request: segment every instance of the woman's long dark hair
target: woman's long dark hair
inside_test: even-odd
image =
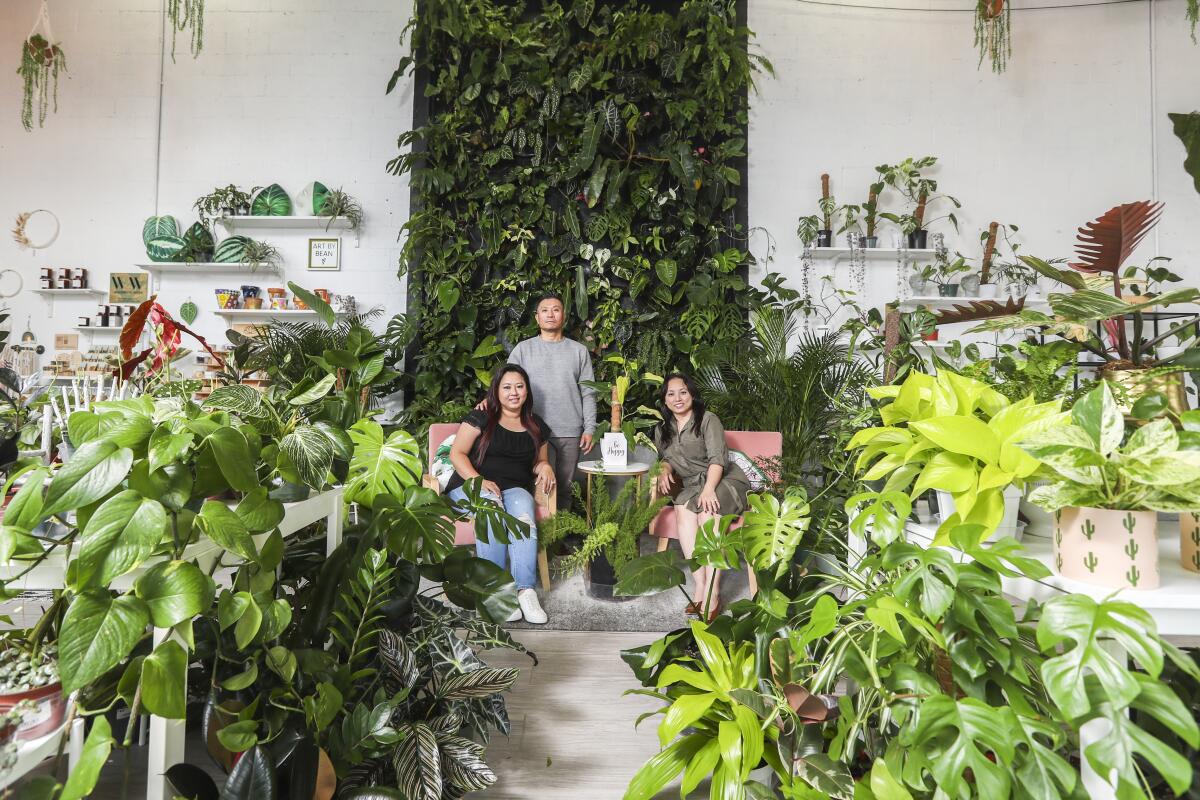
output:
[[[672,380],[677,379],[682,380],[693,399],[691,429],[698,433],[704,416],[706,412],[706,405],[700,394],[696,384],[690,376],[680,372],[673,372],[666,376],[662,383],[659,395],[659,405],[663,418],[658,427],[659,432],[664,448],[670,444],[675,434],[674,418],[673,413],[666,405],[666,397],[669,385]]]
[[[482,464],[501,415],[501,404],[498,395],[504,376],[510,373],[519,374],[526,384],[527,397],[520,410],[520,419],[524,427],[534,440],[535,451],[539,450],[543,442],[542,432],[533,415],[533,389],[527,372],[519,365],[508,363],[494,373],[485,401],[486,422],[477,444],[476,465]]]

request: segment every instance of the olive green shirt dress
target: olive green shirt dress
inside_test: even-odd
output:
[[[682,486],[672,502],[677,506],[684,506],[694,512],[699,512],[697,500],[704,487],[709,466],[715,464],[723,467],[724,473],[715,491],[722,515],[740,514],[746,510],[750,482],[738,465],[730,460],[723,426],[719,418],[710,412],[705,412],[698,432],[690,419],[682,433],[678,432],[665,448],[661,429],[655,428],[655,442],[661,460],[668,462]],[[668,424],[677,425],[672,418]]]

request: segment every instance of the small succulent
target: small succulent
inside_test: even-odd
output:
[[[57,666],[57,646],[52,643],[44,646],[39,650],[36,657],[25,649],[11,644],[0,652],[0,693],[14,693],[28,691],[44,687],[59,681]]]

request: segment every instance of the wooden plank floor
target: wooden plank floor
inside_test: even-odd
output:
[[[540,664],[534,668],[526,656],[493,650],[483,656],[491,665],[521,667],[523,675],[506,698],[513,729],[510,737],[493,737],[485,758],[499,776],[499,782],[477,796],[491,800],[528,800],[535,797],[544,799],[619,800],[637,769],[658,750],[656,730],[659,717],[649,718],[635,731],[634,722],[640,714],[660,707],[653,698],[637,695],[623,696],[623,691],[640,686],[619,656],[621,650],[655,641],[660,634],[603,632],[523,630],[515,633],[519,640],[537,654]],[[662,797],[678,797],[678,788],[662,792]]]

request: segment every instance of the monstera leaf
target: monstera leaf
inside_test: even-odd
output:
[[[277,184],[272,184],[259,192],[252,201],[251,214],[255,216],[286,216],[292,213],[292,205],[289,195]]]
[[[152,240],[146,245],[147,253],[151,260],[155,262],[175,262],[181,260],[181,256],[187,245],[183,238],[176,236],[161,236]]]
[[[422,465],[419,445],[411,435],[402,430],[395,430],[385,439],[382,427],[371,419],[362,419],[349,429],[349,434],[354,443],[354,451],[346,486],[347,502],[358,502],[370,508],[377,494],[385,493],[402,498],[405,488],[415,485],[420,481]]]
[[[245,236],[235,235],[222,240],[215,250],[213,257],[214,262],[221,263],[239,263],[244,261],[246,245],[250,242]]]
[[[299,214],[319,216],[322,209],[327,199],[329,191],[325,185],[317,180],[308,184],[296,197],[295,208]]]
[[[211,232],[197,221],[183,234],[184,247],[178,255],[178,260],[191,263],[200,262],[209,262],[213,257],[215,244]]]
[[[1168,116],[1172,123],[1175,135],[1182,141],[1186,154],[1184,162],[1184,168],[1193,179],[1195,189],[1200,193],[1200,111],[1189,113],[1169,113]]]
[[[149,247],[150,242],[161,237],[177,237],[179,233],[178,222],[173,216],[152,216],[145,221],[143,229],[143,243]]]

